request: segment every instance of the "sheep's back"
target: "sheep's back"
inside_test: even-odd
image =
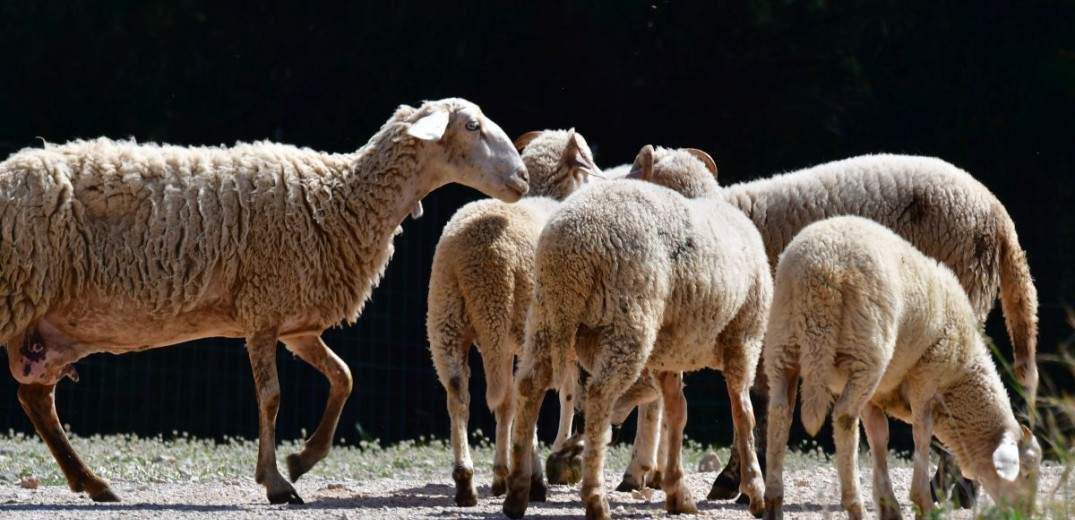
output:
[[[1000,247],[996,242],[997,230],[1007,216],[999,202],[988,190],[967,173],[942,160],[924,157],[889,155],[870,155],[833,162],[765,179],[730,186],[724,189],[724,198],[748,214],[762,234],[771,264],[775,267],[778,256],[798,232],[811,223],[831,216],[854,215],[870,219],[888,227],[928,255],[943,262],[952,269],[970,295],[977,317],[984,318],[996,297],[999,286],[998,270]]]

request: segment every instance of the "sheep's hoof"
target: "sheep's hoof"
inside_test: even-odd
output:
[[[640,490],[641,486],[629,475],[625,474],[621,483],[614,489],[618,492],[630,492]]]
[[[652,473],[652,475],[646,480],[646,486],[651,489],[660,490],[662,489],[663,481],[663,475],[661,471],[657,470]]]
[[[572,485],[581,481],[582,465],[581,449],[568,448],[557,452],[550,454],[546,461],[546,473],[550,484],[561,484]]]
[[[307,472],[309,471],[310,467],[305,467],[299,454],[295,453],[287,456],[286,463],[289,473],[289,477],[292,482],[296,481]]]
[[[586,511],[585,516],[586,520],[611,520],[609,506],[607,498],[602,494],[597,494],[590,497],[586,503]]]
[[[548,489],[541,475],[534,474],[531,478],[531,482],[529,492],[529,501],[534,502],[546,502]]]
[[[879,509],[879,518],[882,520],[902,520],[902,516],[898,504],[888,503],[883,503]]]
[[[504,515],[512,519],[521,519],[524,515],[528,506],[527,491],[523,490],[509,489],[502,508]]]
[[[783,517],[782,513],[783,497],[767,497],[765,500],[765,507],[763,516],[765,520],[782,520]]]
[[[726,500],[733,499],[740,495],[739,488],[739,479],[731,472],[723,471],[716,478],[710,491],[706,498],[710,500]]]
[[[90,495],[91,500],[95,502],[119,502],[121,501],[119,497],[113,493],[110,489],[106,487],[102,490],[96,493]]]
[[[976,500],[978,492],[978,484],[973,481],[965,479],[961,476],[956,479],[954,489],[955,493],[954,502],[956,506],[962,509],[973,509],[976,504]]]
[[[681,491],[669,494],[666,498],[666,511],[671,514],[696,514],[698,510],[696,505],[685,487],[681,487]]]
[[[304,502],[294,489],[285,489],[277,493],[269,492],[267,495],[268,499],[271,504],[282,504],[284,503],[297,505],[304,504]]]
[[[457,491],[455,501],[458,506],[465,507],[475,506],[477,503],[476,491],[473,485],[473,469],[460,465],[454,468],[452,476],[456,484]]]
[[[491,492],[493,496],[498,497],[505,494],[507,488],[505,479],[498,477],[494,477],[491,487]]]
[[[765,501],[759,496],[757,500],[750,500],[748,497],[749,504],[748,509],[751,514],[754,518],[762,518],[765,512]],[[742,496],[746,496],[745,494]]]

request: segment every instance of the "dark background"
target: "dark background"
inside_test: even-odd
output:
[[[726,185],[862,153],[893,152],[938,156],[971,172],[998,195],[1014,219],[1040,291],[1041,352],[1053,352],[1073,336],[1064,311],[1073,293],[1073,167],[1075,163],[1075,4],[1069,1],[739,1],[675,2],[597,1],[448,5],[400,0],[329,7],[307,2],[232,7],[220,2],[68,2],[0,2],[0,158],[26,146],[102,135],[181,144],[223,144],[266,138],[333,152],[354,151],[401,105],[455,95],[475,101],[513,137],[534,129],[575,127],[589,139],[601,166],[630,162],[642,144],[701,147],[715,157]],[[441,228],[458,207],[481,196],[468,188],[449,186],[426,197],[424,218],[405,222],[390,269],[356,326],[329,330],[324,340],[350,364],[356,382],[336,439],[349,443],[363,436],[391,441],[423,435],[445,438],[449,432],[444,392],[433,373],[425,336],[426,291],[432,255]],[[79,435],[119,432],[256,437],[257,407],[246,353],[237,340],[204,340],[172,348],[116,357],[96,354],[77,364],[82,383],[62,382],[57,393],[60,419]],[[279,438],[295,438],[317,426],[328,387],[322,376],[280,348],[281,402]],[[725,445],[732,434],[720,375],[704,372],[687,376],[691,439]],[[14,379],[0,375],[0,430],[33,431],[17,403]],[[472,377],[472,429],[493,433],[481,376]],[[1008,360],[1012,352],[997,309],[986,328]],[[552,439],[556,400],[550,395],[543,413],[541,438]],[[893,430],[896,445],[910,439]]]

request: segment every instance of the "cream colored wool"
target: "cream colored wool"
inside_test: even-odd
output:
[[[762,483],[752,444],[753,418],[747,393],[754,376],[771,295],[771,275],[759,233],[743,214],[720,199],[714,176],[697,157],[684,150],[643,150],[637,163],[648,180],[646,155],[656,178],[671,170],[706,181],[686,186],[705,186],[705,196],[690,199],[662,186],[635,180],[608,181],[584,188],[566,200],[541,232],[535,262],[537,284],[526,327],[526,338],[513,388],[517,407],[513,429],[508,493],[503,512],[515,519],[524,514],[531,482],[540,480],[540,466],[528,467],[537,413],[545,390],[557,385],[575,354],[591,374],[586,386],[586,418],[582,497],[589,517],[607,518],[609,511],[602,480],[603,459],[614,401],[648,368],[663,373],[666,414],[675,416],[670,419],[669,453],[663,481],[669,512],[689,512],[697,510],[683,482],[679,455],[686,414],[677,372],[708,367],[723,370],[733,402],[733,422],[739,435],[744,465],[743,491],[754,498],[752,510],[760,515]],[[592,331],[593,338],[575,340],[578,330]]]
[[[473,482],[473,465],[467,440],[467,423],[470,403],[468,353],[473,343],[482,355],[486,384],[486,402],[496,417],[493,494],[502,494],[507,473],[507,446],[513,408],[510,395],[514,358],[523,340],[523,328],[534,286],[533,265],[534,251],[542,228],[561,200],[587,182],[590,175],[598,172],[584,138],[573,130],[550,130],[530,138],[520,153],[530,175],[530,196],[511,205],[497,200],[480,200],[461,207],[445,226],[434,255],[428,298],[427,329],[432,357],[440,380],[446,391],[449,413],[452,421],[451,440],[455,461],[453,474],[457,487],[456,504],[463,506],[476,505],[477,497]],[[572,392],[569,388],[562,396],[564,410],[571,411]],[[569,434],[570,418],[567,414],[567,428],[558,434],[558,443]]]
[[[331,154],[266,141],[225,147],[184,147],[99,139],[21,150],[0,164],[0,343],[7,346],[10,369],[20,384],[20,400],[51,448],[66,442],[54,410],[48,411],[52,386],[65,375],[76,378],[72,363],[94,352],[125,353],[211,336],[246,337],[262,406],[261,439],[257,480],[267,485],[270,501],[299,501],[291,485],[277,473],[272,439],[279,389],[273,360],[278,339],[329,377],[333,388],[322,424],[298,461],[287,461],[295,479],[327,453],[340,408],[352,384],[347,367],[318,339],[321,331],[342,321],[353,322],[384,273],[400,224],[408,213],[419,214],[421,197],[447,182],[460,182],[511,202],[526,192],[526,170],[507,136],[473,104],[461,99],[444,99],[413,108],[403,105],[357,153]],[[116,500],[106,483],[91,473],[67,444],[56,456],[74,489],[87,489],[95,500]]]
[[[802,378],[801,420],[809,433],[816,434],[836,395],[832,416],[844,506],[851,518],[861,518],[864,512],[857,479],[858,420],[862,415],[874,459],[875,498],[882,518],[898,518],[899,512],[887,473],[887,414],[912,424],[914,430],[915,464],[911,496],[924,515],[933,507],[929,486],[929,446],[933,432],[952,451],[966,474],[982,483],[995,502],[1026,508],[1033,503],[1042,450],[1028,429],[1018,426],[1010,402],[979,329],[978,317],[954,273],[882,225],[868,219],[846,216],[823,220],[803,228],[782,253],[776,271],[773,305],[765,338],[764,363],[770,386],[766,500],[768,518],[781,516],[783,459],[798,380]]]
[[[1036,362],[1038,297],[1013,222],[1002,204],[991,192],[968,173],[940,159],[915,156],[880,154],[854,157],[772,177],[728,186],[724,191],[725,198],[748,215],[760,229],[772,265],[788,243],[806,225],[831,216],[854,215],[871,219],[893,230],[923,252],[947,265],[956,275],[969,297],[976,319],[983,324],[999,293],[1014,352],[1014,365],[1018,381],[1027,387],[1029,399],[1035,395],[1038,380]]]

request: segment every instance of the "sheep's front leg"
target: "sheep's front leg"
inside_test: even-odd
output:
[[[315,465],[326,457],[331,448],[334,435],[342,409],[351,392],[353,386],[351,373],[346,364],[330,350],[318,335],[284,339],[285,346],[300,358],[315,368],[328,379],[330,386],[329,393],[322,419],[314,433],[306,442],[302,451],[288,456],[286,460],[290,478],[294,482],[307,472]]]
[[[932,436],[932,408],[928,402],[917,406],[912,402],[912,431],[914,444],[913,467],[910,495],[913,503],[917,506],[916,519],[922,518],[932,510],[933,502],[929,484],[929,453]]]
[[[887,449],[889,441],[889,430],[888,419],[882,410],[871,403],[867,403],[863,409],[861,416],[873,461],[873,495],[881,520],[897,520],[901,519],[900,509],[893,490],[887,463]]]
[[[683,431],[687,421],[687,404],[683,393],[682,372],[663,372],[658,375],[664,402],[664,419],[668,427],[665,441],[669,448],[663,478],[662,487],[666,494],[666,510],[673,514],[685,513],[692,514],[699,512],[683,480],[684,474],[681,463]]]
[[[750,383],[739,376],[737,371],[725,370],[725,376],[726,384],[731,402],[732,420],[735,433],[736,449],[740,458],[740,492],[749,498],[749,510],[754,517],[760,518],[764,511],[764,484],[760,467],[754,445],[754,416],[749,393]]]
[[[790,368],[782,371],[772,382],[768,404],[767,453],[765,475],[765,520],[779,520],[783,518],[783,478],[786,447],[792,422],[794,405],[796,401],[799,373],[797,368]]]
[[[79,457],[70,443],[59,421],[55,406],[55,384],[20,384],[18,391],[18,397],[23,409],[61,467],[72,491],[79,492],[85,491],[94,502],[116,502],[121,501],[111,490],[108,482],[95,475]]]
[[[247,338],[247,347],[256,387],[259,407],[259,451],[255,477],[256,482],[266,487],[268,500],[273,504],[284,503],[300,504],[304,501],[299,497],[293,487],[280,473],[276,463],[275,446],[275,435],[276,419],[280,402],[280,390],[276,364],[276,352],[277,336],[275,331],[262,331]]]

